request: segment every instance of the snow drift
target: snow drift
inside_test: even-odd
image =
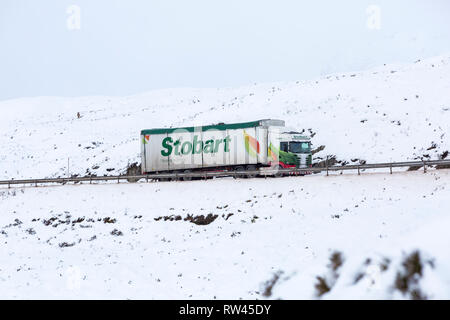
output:
[[[4,188],[0,190],[0,238],[2,250],[0,257],[0,298],[81,298],[240,299],[265,299],[366,298],[373,299],[450,298],[450,257],[447,250],[450,245],[448,207],[450,170],[430,170],[425,174],[420,172],[374,173],[283,178],[241,179],[224,178],[207,181],[87,185],[72,185],[48,187]],[[341,254],[341,263],[329,263],[335,251]],[[330,290],[321,291],[318,277],[323,278]],[[409,256],[419,251],[419,259]]]

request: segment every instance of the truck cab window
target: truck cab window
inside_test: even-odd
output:
[[[280,145],[280,150],[286,152],[288,152],[288,142],[281,142]]]
[[[289,147],[289,151],[293,153],[309,153],[310,151],[310,146],[308,142],[290,142]]]

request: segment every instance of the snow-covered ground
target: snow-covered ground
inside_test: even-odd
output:
[[[351,173],[287,178],[241,179],[224,178],[205,181],[136,183],[0,188],[0,298],[159,298],[166,299],[199,298],[235,299],[316,298],[450,298],[449,208],[450,200],[450,170],[430,170],[426,172],[364,173],[360,176]],[[316,162],[328,154],[349,162],[361,160],[371,162],[445,157],[449,148],[450,116],[450,55],[400,66],[386,66],[368,71],[334,75],[306,82],[265,84],[233,89],[185,89],[161,90],[129,97],[36,98],[0,101],[0,179],[66,176],[69,157],[71,175],[124,173],[128,164],[139,161],[139,131],[146,128],[247,121],[265,118],[283,119],[290,126],[311,134],[314,147],[325,146],[315,157]]]
[[[0,190],[1,253],[0,258],[0,298],[151,298],[172,299],[189,298],[210,299],[317,298],[317,276],[329,275],[328,260],[334,251],[341,252],[343,264],[337,271],[339,277],[325,298],[410,298],[394,288],[397,274],[403,270],[402,263],[406,256],[419,249],[424,271],[416,284],[426,298],[450,298],[450,257],[448,250],[450,243],[448,207],[449,203],[450,169],[427,172],[353,174],[262,179],[240,179],[224,178],[207,181],[31,187]],[[209,224],[201,225],[185,220],[186,216],[218,216]],[[269,283],[277,273],[281,277],[268,291]],[[336,281],[328,276],[330,286]],[[388,269],[381,272],[383,263]]]
[[[448,134],[450,130],[450,54],[406,65],[390,65],[367,71],[332,75],[316,80],[284,83],[260,84],[239,88],[217,89],[184,89],[160,90],[130,97],[96,97],[66,98],[46,97],[19,99],[0,102],[0,164],[0,179],[66,176],[67,172],[67,159],[70,158],[70,174],[94,173],[99,175],[123,173],[128,163],[139,161],[139,134],[141,129],[149,128],[249,121],[266,118],[284,119],[287,125],[313,135],[312,142],[316,148],[322,145],[326,148],[315,156],[336,155],[338,159],[345,161],[360,159],[372,162],[404,161],[428,156],[432,159],[437,159],[446,151],[450,150]]]

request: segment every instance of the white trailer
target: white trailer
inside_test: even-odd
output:
[[[278,165],[278,154],[280,146],[280,133],[285,124],[282,120],[265,119],[251,122],[228,124],[222,124],[192,127],[141,130],[141,169],[143,174],[159,172],[189,172],[195,170],[215,169],[224,170],[254,170],[260,167]]]

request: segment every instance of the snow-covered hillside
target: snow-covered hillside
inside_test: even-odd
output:
[[[77,185],[0,189],[0,278],[0,298],[146,298],[177,299],[186,298],[211,299],[318,298],[318,276],[332,289],[321,298],[389,298],[408,299],[416,294],[423,298],[450,298],[449,206],[450,170],[431,171],[427,173],[415,172],[333,175],[328,177],[315,175],[299,178],[241,179],[224,178],[206,181],[92,185]],[[329,259],[334,253],[336,272],[329,267]],[[416,249],[420,257],[414,260]]]
[[[450,171],[429,168],[427,172],[384,172],[353,174],[310,175],[303,177],[239,179],[226,178],[185,182],[116,183],[0,188],[0,298],[153,298],[170,299],[193,298],[228,299],[321,298],[450,298],[450,235],[449,231]],[[124,173],[128,165],[139,161],[139,131],[148,128],[248,121],[266,118],[284,119],[288,126],[310,133],[315,147],[325,146],[314,156],[316,162],[329,154],[343,161],[394,161],[446,157],[450,148],[450,55],[401,66],[386,66],[370,71],[334,75],[311,81],[257,85],[232,89],[185,89],[161,90],[129,97],[93,97],[71,98],[41,97],[0,102],[0,179],[66,176],[69,157],[71,175]]]
[[[239,88],[217,89],[179,89],[154,91],[140,95],[125,97],[97,97],[67,98],[45,97],[21,99],[0,102],[0,145],[0,179],[65,176],[67,172],[67,158],[70,158],[70,174],[84,175],[90,173],[99,175],[123,173],[128,163],[139,161],[139,131],[146,128],[209,124],[214,123],[248,121],[266,118],[284,119],[287,125],[312,134],[315,147],[326,146],[316,157],[336,155],[338,159],[345,161],[360,159],[370,162],[414,159],[425,157],[436,159],[450,149],[448,134],[450,127],[450,56],[443,56],[406,65],[391,65],[368,71],[332,75],[315,80],[290,83],[260,84]]]

